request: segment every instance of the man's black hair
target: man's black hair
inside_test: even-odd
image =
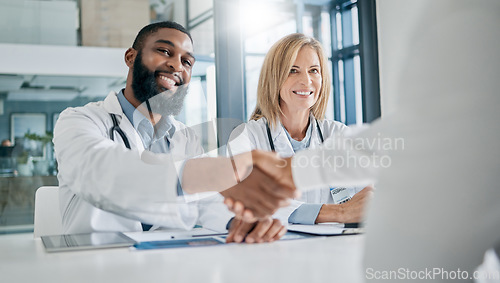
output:
[[[132,46],[135,50],[141,50],[143,47],[145,39],[152,34],[163,28],[169,28],[178,30],[186,34],[190,38],[191,42],[193,42],[192,38],[188,30],[181,25],[175,22],[171,21],[161,21],[163,22],[158,22],[150,24],[142,28],[137,35]]]

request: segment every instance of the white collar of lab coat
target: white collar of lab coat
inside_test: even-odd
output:
[[[103,103],[104,108],[108,113],[113,114],[114,114],[120,117],[124,114],[120,104],[117,97],[117,93],[113,91],[111,91],[104,100],[104,105]]]
[[[106,111],[111,114],[115,114],[118,118],[119,127],[124,131],[132,146],[132,148],[136,148],[142,153],[144,146],[142,142],[141,138],[130,121],[127,119],[123,119],[124,115],[123,111],[117,97],[117,93],[112,90],[104,100],[103,106]],[[111,122],[111,116],[110,119]]]
[[[127,118],[123,119],[125,116],[122,109],[117,97],[117,93],[112,90],[104,100],[103,108],[109,113],[117,115],[119,122],[119,126],[125,133],[130,142],[134,147],[138,149],[140,153],[145,149],[140,136],[132,124]],[[174,118],[172,115],[168,117],[170,123],[171,123],[174,131],[171,134],[171,139],[170,148],[171,152],[175,148],[181,145],[184,145],[188,143],[188,139],[186,131],[185,126]]]
[[[277,126],[273,128],[270,125],[271,136],[275,147],[275,151],[279,153],[279,155],[283,157],[287,157],[291,156],[295,154],[292,146],[285,132],[285,130],[280,121],[278,120]],[[317,129],[316,120],[311,112],[309,117],[312,127],[311,140],[309,148],[312,148],[322,143],[321,142]],[[267,124],[267,119],[265,121]]]

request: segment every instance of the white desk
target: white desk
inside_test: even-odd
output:
[[[322,237],[284,241],[262,244],[234,244],[206,247],[136,251],[124,248],[54,253],[46,253],[40,239],[33,240],[33,233],[0,235],[0,282],[149,282],[225,282],[229,283],[244,282],[299,282],[303,283],[318,282],[363,282],[362,255],[364,236],[360,235],[333,237]]]

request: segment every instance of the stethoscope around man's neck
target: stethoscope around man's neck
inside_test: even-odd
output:
[[[117,119],[116,114],[110,113],[109,113],[111,117],[113,122],[113,126],[110,130],[110,139],[114,141],[114,133],[115,131],[119,134],[123,141],[127,149],[131,149],[131,147],[128,139],[126,135],[120,127]],[[154,123],[154,116],[153,118],[151,107],[148,100],[146,100],[146,104],[151,119]],[[170,143],[168,139],[167,140],[167,144],[170,148]]]
[[[269,125],[269,124],[266,120],[266,128],[268,139],[270,146],[271,150],[274,151],[275,151],[275,148],[271,133]],[[325,142],[324,141],[324,138],[320,127],[318,122],[316,118],[315,120],[317,128],[318,134],[320,138],[321,143]]]
[[[127,137],[123,131],[119,126],[118,120],[117,119],[116,114],[110,113],[109,113],[111,117],[113,122],[113,126],[110,130],[110,139],[114,141],[114,133],[115,131],[119,134],[123,141],[126,147],[126,148],[131,149],[131,147],[129,141]]]

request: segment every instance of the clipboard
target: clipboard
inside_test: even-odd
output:
[[[133,247],[137,250],[165,249],[172,248],[200,247],[207,246],[211,246],[225,244],[225,240],[220,237],[195,237],[197,238],[176,239],[170,240],[156,241],[152,241],[140,242],[133,245]]]
[[[322,223],[313,225],[291,224],[288,227],[288,231],[298,233],[302,233],[311,235],[322,236],[332,236],[351,235],[360,234],[364,233],[364,228],[358,223],[341,223],[331,222],[329,223]]]

